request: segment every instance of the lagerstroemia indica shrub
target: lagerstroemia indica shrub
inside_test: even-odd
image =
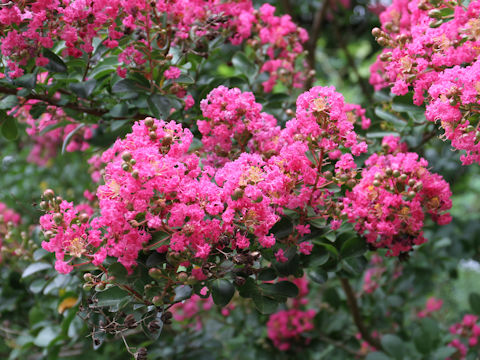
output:
[[[337,19],[351,4],[324,1],[311,25],[285,2],[281,6],[292,15],[282,15],[273,5],[242,0],[233,1],[57,0],[10,1],[0,1],[1,70],[0,94],[1,131],[36,168],[49,172],[62,157],[72,156],[80,165],[65,164],[59,179],[52,175],[40,184],[44,191],[37,205],[43,214],[24,214],[13,205],[0,203],[0,260],[13,275],[6,275],[8,289],[16,287],[21,272],[23,281],[46,269],[49,274],[28,284],[36,305],[29,313],[31,332],[12,328],[10,321],[0,327],[16,350],[9,355],[14,360],[30,347],[45,347],[44,354],[58,357],[88,329],[95,350],[108,349],[108,341],[123,340],[127,352],[136,359],[169,357],[197,344],[187,336],[209,336],[212,327],[246,323],[234,331],[242,346],[268,352],[275,358],[291,358],[311,349],[312,358],[423,359],[473,359],[478,350],[480,295],[470,295],[472,311],[444,320],[442,338],[436,321],[445,302],[418,286],[429,260],[456,275],[439,237],[455,237],[454,175],[442,176],[437,160],[424,150],[435,135],[450,140],[452,147],[464,151],[460,163],[474,167],[479,164],[479,20],[480,2],[395,0],[380,15],[381,26],[371,32],[383,50],[371,67],[370,82],[378,93],[364,95],[362,105],[347,102],[338,89],[319,80],[315,86],[317,46],[321,24],[332,24],[346,58],[364,92],[370,90],[343,40]],[[38,316],[48,308],[63,316],[62,325],[43,326]],[[40,308],[41,300],[58,291],[58,305]],[[172,349],[155,343],[173,333]],[[75,179],[88,169],[90,182]],[[62,184],[62,178],[71,175],[74,186]],[[473,250],[462,254],[473,259],[478,250]],[[242,334],[253,323],[252,337]],[[451,253],[460,258],[461,249],[454,247]],[[184,336],[189,346],[176,344]],[[294,22],[306,23],[309,33]],[[444,133],[438,133],[431,123],[439,125]],[[128,345],[129,335],[139,346]],[[233,342],[224,349],[233,353]],[[391,88],[390,96],[380,89]]]

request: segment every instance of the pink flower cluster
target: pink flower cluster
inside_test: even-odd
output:
[[[454,148],[465,151],[461,159],[463,164],[480,163],[480,150],[479,111],[478,106],[480,99],[479,65],[480,43],[480,0],[470,1],[467,7],[444,2],[395,0],[380,16],[383,29],[374,29],[373,33],[379,43],[385,48],[371,69],[372,73],[370,81],[377,90],[391,85],[393,94],[404,95],[412,88],[414,95],[414,103],[419,106],[425,101],[427,106],[426,115],[428,120],[439,123],[445,132],[444,137],[451,141]]]
[[[302,74],[295,69],[295,60],[303,50],[302,43],[306,41],[308,36],[305,30],[297,27],[288,15],[277,17],[273,6],[266,4],[256,11],[251,0],[230,1],[216,0],[178,0],[172,1],[158,0],[154,1],[136,0],[51,1],[37,0],[27,2],[19,2],[0,8],[0,24],[3,30],[0,51],[8,60],[9,76],[13,78],[23,75],[29,58],[34,58],[37,66],[46,66],[50,60],[41,53],[43,48],[51,49],[58,41],[65,41],[65,47],[61,56],[81,57],[84,53],[92,54],[94,50],[94,38],[102,38],[105,46],[112,49],[120,46],[121,40],[135,32],[143,34],[139,40],[130,41],[128,46],[123,48],[118,60],[123,65],[116,70],[121,77],[126,77],[127,67],[141,67],[152,60],[152,52],[155,46],[162,48],[167,44],[180,45],[184,43],[195,43],[200,38],[204,37],[208,41],[221,34],[231,38],[232,43],[238,45],[247,40],[253,45],[259,48],[264,62],[261,71],[269,73],[270,77],[264,84],[265,91],[271,91],[277,79],[300,88],[303,80]],[[167,79],[176,79],[180,74],[178,68],[170,67],[164,74]],[[167,23],[165,27],[160,20],[165,16]],[[168,61],[164,62],[159,66],[164,66]]]
[[[369,268],[365,271],[363,282],[363,291],[368,294],[373,293],[381,284],[382,276],[387,269],[383,265],[383,261],[381,257],[375,254],[370,261],[373,266]]]
[[[292,345],[296,344],[301,346],[309,343],[309,339],[304,337],[303,333],[310,331],[314,328],[313,319],[316,314],[315,310],[301,310],[308,303],[307,296],[309,291],[308,286],[308,281],[304,276],[303,278],[283,279],[278,280],[290,280],[297,285],[299,292],[298,296],[292,300],[292,308],[287,310],[282,310],[271,315],[267,323],[267,336],[279,350],[284,351],[290,349]]]
[[[438,299],[434,297],[429,297],[426,302],[425,309],[422,310],[417,313],[417,316],[420,318],[428,317],[429,316],[433,313],[438,311],[442,308],[443,304],[443,300],[442,299]]]
[[[290,309],[288,310],[283,310],[272,315],[270,317],[267,323],[267,332],[268,336],[272,341],[275,347],[282,351],[285,351],[291,348],[293,342],[303,345],[309,341],[301,335],[306,332],[314,329],[313,319],[315,316],[315,310],[306,310],[306,311],[295,309]]]
[[[451,193],[448,183],[439,175],[430,173],[427,169],[428,162],[415,153],[398,153],[394,155],[382,155],[374,154],[366,161],[361,180],[351,191],[347,192],[344,202],[349,221],[355,224],[355,228],[359,233],[364,235],[368,243],[377,248],[388,248],[387,255],[396,256],[411,249],[413,245],[423,244],[425,240],[422,229],[426,212],[430,214],[433,220],[441,225],[450,222],[451,216],[444,212],[451,208]]]
[[[459,337],[454,339],[447,345],[457,349],[457,353],[453,355],[452,359],[465,359],[470,347],[471,348],[476,349],[476,353],[478,354],[478,349],[480,333],[480,327],[478,323],[478,316],[470,314],[466,314],[460,323],[455,324],[450,327],[450,333],[454,335]],[[464,344],[461,340],[462,338],[468,340],[468,346]]]
[[[93,134],[92,130],[98,125],[85,126],[78,129],[79,124],[75,123],[73,119],[67,116],[61,108],[53,106],[48,106],[43,114],[37,119],[33,118],[30,111],[35,104],[40,102],[36,100],[29,100],[22,107],[11,110],[19,120],[26,123],[29,127],[25,130],[33,143],[33,147],[27,159],[28,161],[42,166],[46,165],[49,159],[55,157],[60,147],[68,135],[75,130],[75,134],[70,138],[65,150],[69,152],[78,151],[84,151],[89,148],[89,143],[86,141],[91,138]],[[63,122],[67,124],[60,127],[55,126]]]
[[[108,164],[103,171],[105,184],[98,187],[97,195],[101,215],[90,222],[80,225],[70,222],[78,215],[70,203],[53,209],[42,218],[42,225],[45,231],[54,231],[43,246],[48,250],[55,252],[61,264],[72,243],[80,239],[87,244],[89,258],[100,264],[106,256],[116,257],[128,270],[135,266],[138,253],[145,247],[154,246],[148,243],[156,232],[166,233],[166,237],[158,244],[159,250],[185,254],[192,262],[202,263],[212,252],[223,247],[227,238],[231,248],[272,247],[278,242],[270,230],[283,214],[284,207],[307,213],[307,206],[313,207],[318,214],[338,221],[338,215],[326,206],[326,200],[333,201],[334,194],[324,188],[330,183],[321,171],[324,164],[332,164],[338,174],[354,177],[356,166],[352,158],[366,151],[366,143],[358,141],[353,124],[347,115],[343,97],[331,88],[316,87],[300,96],[297,102],[297,117],[287,122],[285,129],[280,130],[272,116],[263,113],[251,94],[221,87],[214,90],[202,105],[204,113],[211,121],[199,121],[207,153],[215,149],[212,133],[226,151],[240,144],[240,150],[231,158],[212,165],[210,160],[188,152],[194,135],[174,122],[169,123],[150,118],[135,124],[124,140],[117,140],[113,146],[102,155],[101,162]],[[311,243],[299,240],[311,231],[303,219],[296,227],[296,237],[288,241],[298,246],[300,252],[307,254],[313,249]],[[261,153],[263,147],[243,140],[243,136],[266,143],[268,137],[260,135],[273,130],[277,135],[268,146],[268,156]],[[66,228],[60,229],[54,220],[55,216],[65,220]],[[313,160],[305,154],[310,149]],[[62,265],[64,271],[70,269]]]
[[[12,226],[16,226],[20,224],[21,219],[20,215],[11,209],[7,207],[8,206],[0,201],[0,247],[4,246],[3,245],[3,240],[5,239],[5,235],[9,232],[9,228]],[[0,263],[2,260],[1,252],[4,250],[0,250]],[[14,255],[17,252],[13,252]]]

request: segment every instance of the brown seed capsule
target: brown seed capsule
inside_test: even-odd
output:
[[[139,349],[138,350],[134,355],[135,360],[147,360],[147,357],[148,353],[146,348],[143,347]]]

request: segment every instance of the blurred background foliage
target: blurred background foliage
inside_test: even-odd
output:
[[[430,223],[426,232],[429,241],[402,262],[395,258],[384,258],[385,273],[377,289],[370,294],[362,293],[363,273],[352,275],[353,288],[361,295],[358,300],[367,327],[379,333],[395,334],[383,351],[369,354],[367,360],[400,359],[444,359],[450,352],[443,347],[449,340],[448,325],[458,321],[465,312],[479,313],[480,309],[471,293],[480,293],[480,204],[480,176],[478,166],[460,167],[459,156],[437,137],[432,125],[424,123],[423,110],[413,106],[408,96],[395,98],[386,92],[375,94],[368,82],[370,65],[380,50],[369,31],[379,24],[377,12],[388,4],[357,0],[346,1],[280,0],[268,2],[277,7],[277,14],[287,13],[310,34],[307,59],[315,68],[315,77],[306,87],[313,85],[333,85],[343,94],[347,102],[362,104],[374,124],[366,135],[374,149],[384,134],[399,133],[411,148],[427,158],[433,172],[441,174],[451,185],[453,194],[452,223],[440,228]],[[75,313],[88,296],[81,288],[82,280],[75,275],[59,275],[53,268],[53,256],[40,249],[38,230],[30,229],[29,245],[21,245],[25,250],[21,257],[3,256],[2,263],[0,297],[0,359],[125,359],[129,356],[121,338],[109,337],[97,348],[86,325]],[[318,312],[308,346],[300,345],[285,352],[278,351],[266,337],[268,315],[259,314],[246,300],[239,298],[229,316],[225,317],[215,307],[189,324],[176,322],[164,328],[160,338],[145,341],[143,333],[133,332],[127,338],[129,346],[149,348],[148,359],[349,359],[362,358],[364,354],[350,351],[361,346],[337,277],[326,281],[314,276],[310,283],[309,306]],[[84,152],[60,153],[42,168],[26,161],[31,145],[23,128],[17,141],[10,141],[0,138],[0,201],[21,214],[24,224],[36,224],[40,215],[38,204],[42,191],[51,187],[68,200],[82,201],[84,189],[93,190],[87,160],[95,153],[111,144],[115,136],[127,131],[128,122],[116,125],[96,134],[92,142],[100,145]],[[260,79],[246,80],[244,74],[249,63],[232,60],[240,50],[230,45],[222,45],[212,51],[209,61],[199,71],[193,95],[197,104],[190,118],[182,118],[184,123],[192,125],[199,115],[198,103],[211,89],[220,84],[254,90],[259,88]],[[294,108],[295,94],[287,96],[279,85],[272,95],[261,94],[258,98],[267,111],[286,121],[285,110]],[[432,296],[445,300],[442,311],[433,315],[429,322],[421,320],[415,314],[425,307],[426,299]],[[172,116],[180,118],[184,115],[180,111]],[[254,1],[259,6],[266,1]],[[419,338],[428,345],[417,343]]]

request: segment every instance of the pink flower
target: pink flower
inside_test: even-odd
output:
[[[165,78],[170,79],[175,79],[179,78],[181,74],[181,70],[179,68],[174,66],[170,66],[164,73]]]

